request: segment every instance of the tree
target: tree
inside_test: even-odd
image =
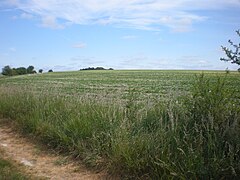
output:
[[[29,66],[27,69],[27,73],[29,74],[33,74],[34,72],[34,66]]]
[[[220,58],[220,60],[225,61],[229,61],[234,64],[240,65],[240,42],[238,45],[233,43],[230,39],[229,41],[228,41],[231,46],[233,46],[234,50],[229,49],[226,47],[221,46],[227,57],[228,58]],[[236,32],[240,38],[240,30],[237,30]]]
[[[12,68],[8,65],[9,66],[5,66],[2,70],[2,74],[4,75],[11,76],[19,75],[32,74],[36,73],[35,69],[34,71],[34,66],[30,66],[27,68],[24,67]]]
[[[16,68],[16,71],[17,75],[22,75],[27,74],[27,69],[24,67],[18,67],[20,68]]]
[[[53,70],[51,68],[48,72],[51,73],[49,72],[53,72]]]
[[[37,72],[42,73],[43,71],[43,69],[39,69],[39,71]]]
[[[11,75],[14,76],[18,75],[17,69],[16,68],[12,68],[12,72]]]
[[[12,70],[10,66],[8,65],[3,68],[2,69],[2,75],[10,76],[14,75],[12,73]]]

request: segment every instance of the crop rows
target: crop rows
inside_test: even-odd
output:
[[[19,76],[0,80],[0,85],[15,87],[19,87],[38,92],[50,92],[59,94],[79,96],[88,94],[97,95],[110,95],[110,97],[120,97],[124,99],[126,94],[129,90],[134,91],[144,98],[149,97],[162,97],[166,98],[170,94],[180,95],[184,93],[188,92],[196,76],[197,75],[203,73],[200,71],[93,71],[79,71],[81,72],[55,73],[39,74],[35,75]],[[240,81],[237,73],[230,73],[227,77],[229,85],[235,87]],[[225,72],[206,71],[205,75],[213,79],[219,77],[224,77],[226,76]]]

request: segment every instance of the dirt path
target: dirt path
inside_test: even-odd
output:
[[[61,180],[64,179],[76,180],[109,179],[102,173],[97,173],[91,172],[84,167],[70,160],[69,158],[45,152],[31,142],[26,138],[23,137],[14,131],[13,128],[6,124],[0,123],[0,149],[4,151],[4,156],[13,160],[18,164],[23,164],[24,168],[24,171],[28,174],[45,179]]]

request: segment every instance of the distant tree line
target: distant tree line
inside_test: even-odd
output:
[[[80,69],[80,71],[83,70],[115,70],[112,68],[106,69],[102,67],[95,67],[97,68],[91,67],[86,68]]]
[[[28,74],[33,74],[37,73],[35,69],[34,71],[34,66],[31,66],[33,65],[27,67],[27,68],[24,67],[12,68],[8,65],[3,68],[2,69],[2,75],[9,76],[23,75]],[[38,72],[41,73],[44,71],[41,69],[40,68]],[[51,69],[47,72],[53,72],[53,70]]]
[[[11,76],[20,75],[29,74],[33,74],[37,72],[34,70],[34,66],[30,66],[26,68],[24,67],[12,68],[9,66],[4,66],[6,67],[2,68],[2,75]]]

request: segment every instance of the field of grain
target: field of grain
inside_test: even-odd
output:
[[[135,92],[142,96],[142,98],[151,97],[166,97],[170,94],[180,95],[189,91],[193,82],[197,75],[203,74],[203,71],[195,71],[163,70],[132,70],[118,71],[114,71],[86,71],[66,72],[48,73],[13,77],[1,79],[0,81],[0,85],[12,87],[22,88],[26,90],[32,90],[38,92],[46,92],[67,95],[83,95],[90,94],[94,96],[101,95],[111,95],[118,98],[124,98],[126,94],[130,90]],[[227,79],[226,83],[230,86],[234,87],[238,87],[240,80],[240,73],[236,72],[231,72],[227,77],[225,71],[204,71],[205,76],[212,79],[214,82],[219,76]]]
[[[88,165],[97,168],[106,170],[110,173],[118,174],[125,178],[157,179],[161,178],[206,179],[236,178],[240,177],[240,73],[232,72],[227,74],[223,71],[166,71],[154,70],[115,71],[85,71],[48,73],[0,78],[0,116],[14,120],[23,132],[35,136],[39,141],[60,152],[66,153],[82,160]]]

